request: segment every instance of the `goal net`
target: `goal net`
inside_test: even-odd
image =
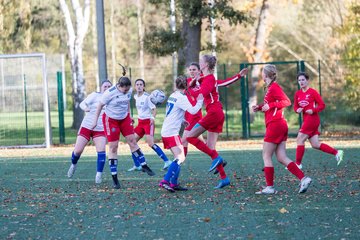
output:
[[[46,69],[46,58],[44,53],[38,53],[34,54],[0,55],[0,143],[0,147],[17,146],[25,146],[32,147],[41,146],[50,147],[51,143],[51,130],[49,106],[48,83]]]

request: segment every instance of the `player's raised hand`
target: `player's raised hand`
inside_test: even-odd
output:
[[[267,103],[263,105],[261,109],[262,112],[265,112],[270,109],[269,105]]]
[[[260,110],[260,106],[259,105],[256,105],[252,106],[253,113],[254,112],[258,112]]]
[[[303,108],[299,108],[295,111],[298,113],[301,113],[303,110]]]
[[[247,75],[248,71],[248,68],[246,68],[242,69],[239,73],[240,77],[245,77],[243,76]]]

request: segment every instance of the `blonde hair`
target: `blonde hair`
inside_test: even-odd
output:
[[[270,79],[272,81],[269,84],[265,85],[264,89],[266,93],[266,90],[267,92],[269,86],[275,81],[276,81],[277,77],[277,71],[276,66],[271,64],[268,64],[264,66],[263,71],[265,75],[265,77]]]

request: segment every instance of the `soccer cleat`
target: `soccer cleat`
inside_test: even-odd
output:
[[[273,186],[268,186],[263,189],[257,192],[254,193],[257,195],[267,195],[276,194],[278,193]]]
[[[159,186],[170,192],[175,192],[175,190],[170,186],[169,182],[165,181],[167,180],[162,180],[159,184]]]
[[[168,161],[170,160],[164,162],[163,170],[165,170],[171,165],[172,161]]]
[[[113,188],[116,189],[120,189],[120,185],[119,181],[117,177],[117,174],[113,175],[112,174],[113,184]]]
[[[145,172],[150,176],[154,176],[155,174],[149,167],[146,163],[145,165],[142,165],[142,171]]]
[[[312,181],[312,179],[308,177],[303,177],[305,178],[301,179],[300,188],[299,193],[305,193],[309,187]]]
[[[219,189],[224,187],[230,185],[230,181],[228,177],[224,178],[226,179],[221,179],[219,183],[215,188],[215,189]]]
[[[98,172],[96,173],[95,182],[96,184],[100,184],[102,181],[102,172]]]
[[[136,171],[141,171],[142,169],[142,167],[140,166],[138,167],[134,166],[126,171],[129,171],[127,172]]]
[[[173,184],[170,184],[170,187],[176,191],[187,191],[188,189],[183,187],[178,184],[177,185]]]
[[[67,174],[68,178],[71,178],[75,172],[77,167],[77,165],[75,164],[71,164],[70,168],[69,169]]]
[[[338,150],[338,151],[335,157],[336,157],[337,163],[338,166],[343,160],[344,151],[342,150]]]
[[[225,160],[223,160],[223,164],[222,164],[224,168],[227,164],[227,161]],[[214,174],[218,174],[220,172],[216,169],[215,168]]]
[[[211,166],[208,171],[209,172],[213,171],[218,165],[223,163],[223,160],[221,156],[219,154],[219,156],[215,158],[212,162]]]

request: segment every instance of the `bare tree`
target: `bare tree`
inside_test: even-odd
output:
[[[88,29],[90,16],[90,0],[85,0],[82,8],[78,0],[71,0],[71,3],[75,18],[75,29],[68,6],[65,0],[59,0],[60,6],[64,16],[67,30],[68,34],[68,45],[70,61],[71,65],[72,77],[72,85],[73,107],[73,128],[79,128],[81,124],[84,114],[79,105],[84,100],[85,96],[85,81],[83,71],[83,61],[82,57],[83,51],[83,43]]]
[[[252,55],[251,53],[253,62],[262,62],[264,55],[266,47],[266,41],[268,37],[269,33],[268,29],[269,21],[269,10],[270,6],[269,5],[268,0],[263,0],[262,5],[259,16],[258,23],[256,31],[255,40]],[[250,74],[249,95],[249,108],[257,104],[257,99],[256,88],[258,84],[259,80],[260,70],[260,65],[254,65],[252,69]],[[251,111],[251,122],[253,119],[253,114]]]
[[[137,0],[137,19],[138,25],[139,43],[139,50],[140,70],[141,74],[140,75],[143,80],[145,76],[144,69],[144,30],[142,21],[143,11],[143,7],[142,0]]]

